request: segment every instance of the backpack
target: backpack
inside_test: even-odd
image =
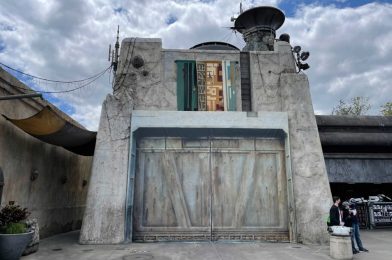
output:
[[[326,220],[327,225],[328,227],[331,226],[330,216],[329,214]]]

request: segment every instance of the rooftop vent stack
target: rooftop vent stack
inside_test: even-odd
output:
[[[249,9],[241,13],[235,20],[234,25],[234,29],[241,33],[247,45],[243,49],[243,51],[273,51],[275,36],[276,38],[276,30],[281,27],[285,20],[285,16],[283,12],[277,8],[265,6],[262,6]]]

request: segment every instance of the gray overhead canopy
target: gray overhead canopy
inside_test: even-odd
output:
[[[30,117],[23,119],[11,119],[4,115],[3,116],[13,124],[27,133],[41,140],[42,141],[53,145],[60,146],[72,152],[80,155],[91,156],[94,154],[95,143],[96,139],[96,132],[86,130],[66,120],[60,116],[50,107],[46,106],[38,113]]]

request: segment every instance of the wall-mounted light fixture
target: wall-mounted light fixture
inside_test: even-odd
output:
[[[302,49],[301,46],[295,46],[292,50],[293,52],[296,56],[296,63],[298,70],[297,74],[298,73],[302,70],[306,70],[310,68],[309,64],[307,63],[302,63],[302,61],[304,61],[308,59],[310,55],[310,53],[306,51],[307,52],[303,51],[301,52]]]
[[[300,59],[303,61],[307,60],[310,55],[310,53],[308,52],[302,52],[300,55]]]

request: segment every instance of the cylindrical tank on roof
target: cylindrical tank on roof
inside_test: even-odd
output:
[[[274,7],[264,6],[249,9],[243,12],[235,19],[234,28],[236,30],[242,34],[247,46],[243,47],[243,51],[273,51],[274,42],[276,35],[276,30],[282,26],[284,22],[285,18],[284,13],[280,10]]]
[[[235,46],[231,44],[224,42],[219,42],[215,41],[213,42],[204,42],[196,45],[190,48],[190,49],[203,50],[228,50],[239,51],[239,49]]]

